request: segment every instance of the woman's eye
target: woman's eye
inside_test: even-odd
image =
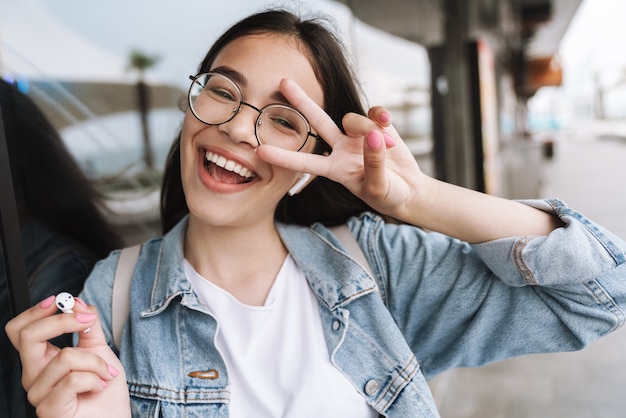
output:
[[[296,130],[296,128],[294,124],[287,119],[278,117],[276,117],[271,120],[275,123],[275,124],[280,125],[282,128],[292,130]]]
[[[210,94],[215,97],[223,100],[236,101],[236,100],[233,94],[226,90],[214,88],[209,90]]]

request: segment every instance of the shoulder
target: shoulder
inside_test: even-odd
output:
[[[97,262],[86,281],[80,296],[86,303],[96,306],[101,316],[101,320],[106,322],[106,318],[110,318],[112,294],[119,259],[123,249],[116,249],[110,253],[107,257]],[[150,262],[145,258],[153,258],[154,251],[144,251],[147,249],[158,249],[163,241],[163,237],[157,237],[147,241],[141,245],[141,251],[137,262]]]
[[[441,234],[427,231],[419,227],[403,223],[387,221],[380,216],[371,212],[365,212],[358,216],[351,217],[346,221],[346,225],[361,247],[366,252],[373,252],[383,256],[387,254],[393,257],[413,252],[419,249],[430,248],[439,248],[443,251],[451,246],[465,247],[467,244]],[[334,227],[320,223],[316,223],[310,226],[291,225],[278,223],[277,228],[288,247],[299,248],[303,247],[313,251],[319,241],[336,246],[340,241],[333,235]]]
[[[392,256],[396,257],[408,250],[412,253],[420,249],[447,249],[451,246],[467,247],[468,244],[442,234],[426,230],[416,226],[400,222],[388,221],[377,215],[367,211],[360,216],[351,218],[347,221],[347,225],[363,249],[380,252],[390,252]],[[400,248],[405,250],[399,253]]]

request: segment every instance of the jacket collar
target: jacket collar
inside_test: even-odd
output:
[[[154,272],[154,277],[152,291],[150,299],[150,306],[144,311],[144,315],[148,316],[157,314],[166,308],[172,300],[178,296],[182,297],[181,304],[188,302],[192,294],[191,283],[186,279],[183,268],[183,262],[184,256],[183,252],[185,235],[188,223],[188,215],[166,234],[163,237],[158,248],[154,248],[155,253],[153,257],[157,258],[157,266]],[[150,245],[150,241],[149,243],[143,245]],[[154,243],[158,244],[158,240]]]
[[[321,225],[315,225],[311,228],[293,225],[277,224],[278,231],[290,254],[307,279],[312,289],[323,303],[331,310],[342,306],[356,298],[376,290],[375,282],[367,272],[343,250],[341,245],[330,231]],[[183,256],[184,240],[189,218],[185,217],[170,231],[163,237],[158,253],[158,261],[151,298],[150,306],[143,314],[154,315],[165,309],[174,298],[181,296],[181,304],[205,310],[193,295],[190,282],[186,279],[183,269]]]
[[[311,228],[293,225],[278,224],[277,227],[283,241],[293,259],[303,272],[311,287],[318,297],[331,310],[342,306],[356,298],[376,290],[376,285],[373,278],[352,258],[347,254],[338,240],[327,228],[320,224],[313,225]]]

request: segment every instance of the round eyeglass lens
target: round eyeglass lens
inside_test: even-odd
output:
[[[189,91],[189,103],[192,111],[198,119],[208,124],[217,125],[228,121],[234,117],[237,113],[242,99],[241,93],[237,86],[229,79],[219,74],[209,74],[205,73],[198,76],[193,81]]]
[[[270,105],[262,109],[261,113],[257,121],[256,132],[257,137],[260,143],[277,146],[288,150],[297,151],[303,147],[309,135],[309,125],[304,116],[290,107],[276,104],[277,105]]]

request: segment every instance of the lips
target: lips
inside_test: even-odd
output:
[[[214,153],[210,151],[206,151],[205,156],[204,166],[209,175],[216,181],[228,184],[243,184],[251,182],[256,176],[256,174],[246,167],[232,160],[227,159],[223,156]]]

